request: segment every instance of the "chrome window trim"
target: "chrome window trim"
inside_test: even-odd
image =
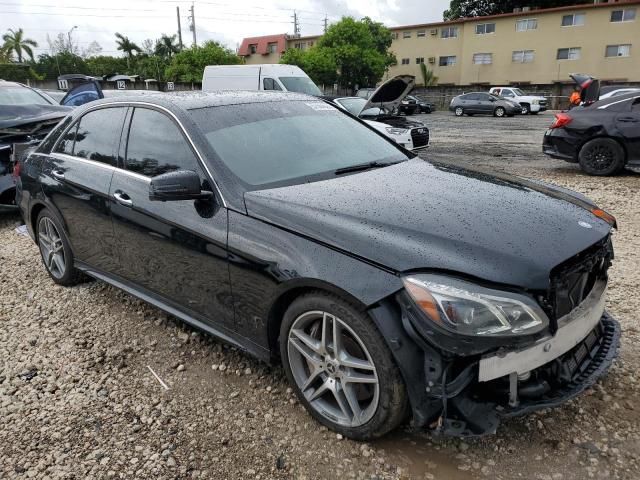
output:
[[[70,155],[64,153],[56,152],[51,152],[49,155],[50,157],[57,158],[62,160],[66,160],[79,161],[79,162],[97,166],[107,169],[112,170],[116,170],[117,167],[105,163]]]
[[[640,96],[636,96],[638,97],[634,97],[622,99],[618,101],[610,103],[606,105],[598,107],[598,109],[606,109],[611,106],[614,105],[628,101],[633,102],[640,98]]]
[[[69,128],[77,123],[83,116],[92,111],[115,106],[123,107],[134,106],[142,106],[149,107],[160,110],[168,114],[178,125],[187,139],[198,159],[201,165],[207,173],[215,188],[222,202],[223,207],[229,208],[216,181],[209,168],[183,124],[173,112],[166,107],[148,102],[138,101],[111,101],[106,103],[102,103],[90,107],[85,110],[77,120],[73,122]],[[132,174],[138,178],[144,178],[150,181],[152,177],[148,177],[132,172],[130,172],[123,168],[118,170]],[[61,135],[56,143],[52,148],[52,154],[63,134],[69,130],[67,129]],[[77,157],[67,156],[73,159],[80,159]],[[86,160],[93,163],[100,163],[90,160]],[[116,167],[108,166],[115,169]]]

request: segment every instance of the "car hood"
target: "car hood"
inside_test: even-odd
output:
[[[6,129],[30,123],[45,121],[66,116],[73,108],[59,105],[3,105],[0,109],[0,129]]]
[[[372,120],[376,122],[380,122],[385,124],[399,128],[406,128],[408,129],[420,127],[425,127],[424,123],[415,120],[411,120],[401,116],[395,115],[388,115],[385,114],[374,117],[360,117],[366,120]]]
[[[378,87],[369,98],[362,111],[375,107],[383,107],[392,112],[398,108],[402,101],[411,91],[415,85],[415,77],[410,75],[399,75],[388,80]]]
[[[595,206],[580,195],[541,183],[454,166],[428,162],[417,158],[393,166],[318,182],[245,193],[245,204],[249,215],[396,272],[431,270],[455,272],[497,283],[538,290],[548,289],[551,269],[607,236],[611,226],[588,211]]]

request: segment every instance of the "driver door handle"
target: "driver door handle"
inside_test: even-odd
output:
[[[623,117],[618,118],[619,121],[624,122],[632,122],[634,123],[639,121],[638,118],[627,116]]]
[[[113,196],[118,203],[124,206],[130,207],[133,206],[133,202],[129,196],[125,193],[120,191],[116,191],[113,195]]]

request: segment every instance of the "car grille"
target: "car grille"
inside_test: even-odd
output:
[[[540,99],[539,104],[542,107],[546,107],[547,103],[547,101],[545,100],[541,100]]]
[[[411,130],[411,136],[413,143],[413,148],[418,148],[426,146],[429,144],[429,129],[426,127],[418,127],[420,128],[415,128]]]
[[[610,237],[607,238],[556,267],[552,271],[549,296],[551,313],[557,329],[557,320],[569,313],[575,308],[589,295],[597,279],[607,279],[607,272],[613,258],[613,249]]]

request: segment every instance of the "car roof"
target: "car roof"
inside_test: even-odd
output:
[[[0,87],[15,87],[17,86],[27,88],[32,88],[28,86],[21,83],[17,82],[10,81],[0,80]]]
[[[288,101],[318,101],[317,97],[298,93],[269,91],[223,91],[213,92],[187,91],[167,93],[157,92],[146,94],[128,95],[106,98],[90,102],[93,106],[100,104],[116,102],[121,103],[128,103],[143,102],[167,107],[176,106],[186,110],[231,105]]]
[[[631,101],[636,98],[640,98],[640,91],[633,92],[611,97],[601,100],[599,100],[589,105],[588,109],[592,110],[595,108],[606,109],[610,105],[620,103],[627,101]]]

